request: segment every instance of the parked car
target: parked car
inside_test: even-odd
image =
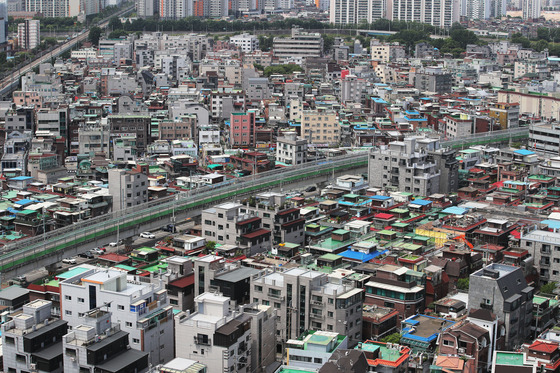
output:
[[[104,251],[99,248],[93,248],[95,249],[90,250],[92,254],[98,255],[102,255],[106,252]]]
[[[155,235],[153,233],[147,232],[144,232],[140,233],[140,235],[141,238],[151,239],[155,239]]]
[[[305,192],[315,192],[317,190],[316,186],[308,186],[305,190]]]
[[[78,256],[89,259],[93,259],[94,257],[94,256],[91,251],[86,251],[86,252],[78,254]]]
[[[162,231],[166,232],[175,233],[177,232],[175,225],[171,224],[165,225],[167,226],[162,227]]]
[[[76,260],[73,258],[65,258],[61,261],[65,264],[77,264]]]

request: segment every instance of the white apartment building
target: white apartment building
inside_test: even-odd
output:
[[[152,17],[154,14],[155,6],[154,8],[155,3],[154,0],[136,0],[136,4],[138,16],[139,17],[143,18],[144,17]]]
[[[149,353],[149,361],[153,366],[170,361],[174,356],[174,347],[172,306],[169,305],[165,286],[163,282],[150,283],[140,282],[138,278],[116,270],[96,268],[76,275],[60,282],[61,306],[62,317],[73,329],[82,323],[82,318],[85,313],[97,307],[106,306],[120,325],[121,330],[130,333],[131,348]]]
[[[18,42],[19,46],[23,49],[30,50],[35,48],[40,45],[40,20],[32,20],[26,19],[24,23],[18,23]]]
[[[246,33],[230,37],[230,42],[236,45],[240,48],[243,53],[249,53],[259,49],[259,41],[257,36],[251,34]]]
[[[23,0],[25,7],[25,11],[32,13],[42,13],[43,17],[51,18],[52,17],[75,17],[80,13],[81,7],[81,0]]]
[[[276,353],[282,353],[285,341],[298,338],[305,330],[324,330],[348,336],[348,344],[351,348],[361,341],[362,297],[362,289],[342,283],[339,279],[331,278],[325,273],[298,268],[293,268],[283,271],[276,269],[272,271],[269,270],[253,277],[251,283],[251,299],[253,303],[273,306],[277,311],[276,323],[277,321]]]
[[[195,360],[208,366],[208,372],[231,372],[246,373],[254,371],[251,365],[251,351],[251,317],[243,312],[242,307],[238,310],[231,307],[229,298],[215,293],[203,293],[195,298],[195,313],[181,312],[175,316],[175,339],[177,347],[177,357]]]
[[[285,132],[283,136],[277,138],[276,161],[290,165],[298,165],[307,162],[307,140],[303,138],[298,139],[296,132]]]
[[[108,173],[109,192],[113,197],[113,203],[112,207],[113,211],[121,210],[148,202],[148,188],[149,184],[147,175],[134,171],[129,171],[121,169],[110,169]]]
[[[530,20],[537,19],[540,17],[541,13],[541,0],[522,0],[522,16],[523,20]]]
[[[392,0],[392,8],[388,9],[387,18],[394,21],[399,20],[413,21],[423,23],[431,24],[432,26],[445,27],[449,27],[455,22],[459,22],[460,12],[460,0]]]
[[[337,24],[357,24],[363,21],[371,23],[379,19],[386,18],[387,6],[387,0],[330,0],[329,13],[329,22]]]
[[[92,59],[96,59],[97,57],[97,50],[93,48],[84,48],[80,49],[71,51],[71,58],[74,59],[82,60],[86,61]]]
[[[406,54],[405,47],[396,43],[382,43],[376,39],[372,39],[370,43],[370,48],[371,60],[377,61],[385,63],[399,59],[404,58]]]
[[[166,19],[172,19],[172,20],[184,18],[193,15],[193,9],[192,7],[193,3],[189,1],[185,0],[158,0],[159,8],[159,14],[161,18]]]
[[[301,60],[307,57],[320,57],[323,52],[323,40],[320,33],[309,33],[297,28],[292,28],[292,37],[275,37],[273,41],[273,54],[279,58],[280,62],[291,60]]]

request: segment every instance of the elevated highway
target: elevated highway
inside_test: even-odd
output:
[[[203,209],[224,201],[238,199],[266,190],[279,190],[283,188],[327,181],[334,176],[349,173],[362,173],[367,169],[368,151],[360,151],[330,160],[317,161],[224,182],[211,187],[207,187],[152,201],[146,204],[111,213],[91,219],[38,236],[14,242],[4,246],[0,255],[0,275],[2,281],[44,266],[49,266],[61,261],[64,257],[70,257],[94,247],[103,245],[109,242],[134,236],[141,232],[156,229],[172,222],[178,222],[188,217],[196,216]],[[442,141],[443,146],[458,148],[479,144],[493,145],[526,139],[528,135],[528,127],[477,135],[461,139]]]
[[[38,236],[18,241],[5,246],[0,257],[0,272],[2,281],[38,268],[54,264],[66,257],[72,256],[97,246],[101,246],[109,242],[134,236],[141,232],[159,228],[173,221],[178,221],[199,214],[201,210],[226,200],[238,199],[265,190],[272,190],[299,183],[314,183],[325,181],[335,175],[365,171],[367,167],[367,151],[362,154],[352,154],[329,161],[312,162],[297,166],[270,171],[262,174],[224,182],[211,187],[207,187],[152,201],[146,204],[111,213],[91,219]]]
[[[12,72],[11,74],[0,80],[0,97],[4,100],[9,99],[12,92],[18,89],[21,77],[41,64],[49,61],[53,58],[55,58],[72,49],[89,37],[89,29],[74,38],[61,44],[48,53],[32,61],[28,64]],[[130,6],[106,18],[97,25],[103,29],[108,26],[110,18],[115,17],[119,17],[133,11],[135,6]]]

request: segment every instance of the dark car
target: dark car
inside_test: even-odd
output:
[[[166,232],[175,233],[177,232],[175,225],[171,224],[165,225],[167,226],[162,227],[162,231]]]
[[[81,257],[89,259],[93,259],[94,257],[94,256],[90,251],[86,251],[86,252],[78,254],[79,257]]]
[[[305,190],[305,192],[315,192],[317,190],[316,186],[308,186]]]

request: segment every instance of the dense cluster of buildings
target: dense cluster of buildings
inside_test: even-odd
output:
[[[560,59],[506,40],[469,46],[458,59],[423,41],[411,47],[372,38],[335,37],[332,47],[321,34],[294,28],[289,35],[274,36],[270,51],[262,51],[258,37],[250,33],[215,37],[204,34],[135,33],[116,39],[101,38],[97,47],[87,45],[25,74],[11,101],[0,101],[0,244],[12,244],[115,211],[125,214],[150,202],[209,186],[217,188],[237,178],[301,166],[360,151],[368,162],[364,174],[333,174],[328,181],[288,190],[266,191],[205,206],[200,214],[170,227],[147,245],[119,244],[88,260],[65,258],[65,264],[38,281],[19,278],[0,292],[3,372],[273,372],[277,373],[390,372],[455,372],[556,371],[560,365],[559,293],[553,284],[560,281],[560,95]],[[464,15],[472,27],[504,14],[507,5],[501,1],[335,1],[314,4],[338,23],[357,23],[384,18],[422,22],[447,27]],[[138,0],[137,15],[175,19],[187,16],[224,17],[234,11],[293,9],[291,1],[244,2],[163,0]],[[14,10],[56,15],[74,10],[74,2],[27,0]],[[20,39],[31,50],[40,39],[38,21],[28,19],[17,28]],[[524,0],[513,6],[524,10],[526,19],[538,18],[542,5],[537,1]],[[77,1],[78,7],[104,7],[118,3]],[[521,31],[507,18],[502,25],[530,34],[532,25]]]

